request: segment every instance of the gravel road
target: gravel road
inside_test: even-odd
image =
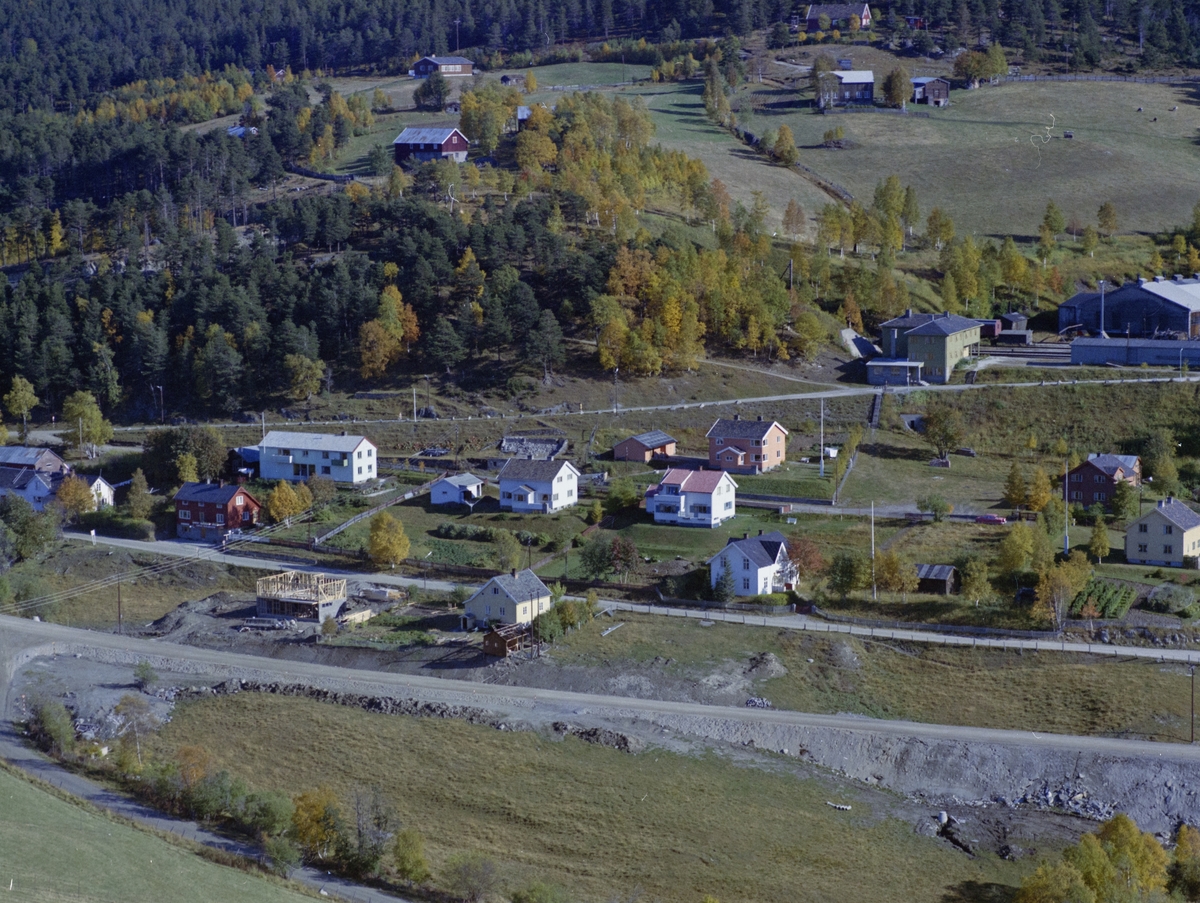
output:
[[[888,721],[853,716],[728,707],[478,683],[405,674],[354,671],[319,664],[262,659],[234,653],[98,633],[11,618],[0,618],[0,656],[6,717],[13,717],[13,678],[19,667],[41,656],[74,657],[130,667],[144,658],[160,671],[211,678],[303,684],[336,692],[386,696],[489,711],[515,725],[543,728],[559,721],[633,732],[650,743],[667,743],[679,736],[778,752],[838,771],[854,779],[929,800],[1000,801],[1072,806],[1100,817],[1113,809],[1128,812],[1148,831],[1169,832],[1181,821],[1200,822],[1200,803],[1193,788],[1200,787],[1200,748],[1186,745]]]

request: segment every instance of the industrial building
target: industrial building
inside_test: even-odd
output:
[[[1059,307],[1059,333],[1077,329],[1094,334],[1104,332],[1111,336],[1152,337],[1170,335],[1200,338],[1200,273],[1190,279],[1177,275],[1170,279],[1160,276],[1151,280],[1141,279],[1115,287],[1101,286],[1101,291],[1078,293]]]

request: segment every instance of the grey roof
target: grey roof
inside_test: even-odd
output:
[[[874,84],[874,76],[872,70],[849,70],[847,71],[835,71],[833,74],[844,84]]]
[[[847,18],[852,15],[861,15],[867,3],[853,3],[849,4],[811,4],[807,9],[806,18],[818,17],[822,14],[828,15],[833,20]]]
[[[550,591],[532,570],[524,569],[513,575],[509,573],[499,575],[494,577],[481,587],[471,598],[483,595],[493,584],[497,584],[499,588],[515,601],[524,601],[532,599],[544,598],[550,595]]]
[[[524,105],[519,105],[517,108],[517,120],[522,121],[531,117],[531,107]]]
[[[881,328],[896,328],[904,331],[920,325],[924,324],[935,318],[935,314],[929,313],[914,313],[910,307],[904,315],[885,322],[881,324]]]
[[[545,482],[552,481],[564,467],[570,468],[578,476],[579,472],[569,461],[545,461],[522,459],[509,459],[499,473],[499,479],[507,481],[534,482]]]
[[[195,482],[185,482],[172,498],[176,501],[192,501],[225,505],[240,491],[253,499],[252,495],[239,484],[230,484]]]
[[[459,474],[443,478],[442,481],[450,483],[456,487],[465,488],[481,485],[484,481],[470,472],[462,474]]]
[[[352,452],[364,441],[370,441],[359,435],[348,435],[278,431],[273,430],[266,435],[259,444],[259,449],[276,448],[291,448],[314,451]]]
[[[644,433],[629,437],[649,449],[651,449],[676,442],[676,440],[661,430],[653,430]]]
[[[1136,468],[1139,460],[1138,456],[1090,453],[1086,462],[1091,463],[1111,476],[1120,468],[1131,470]]]
[[[1019,322],[1024,323],[1028,322],[1029,317],[1026,314],[1017,312],[1009,312],[1000,315],[999,319],[1005,323],[1015,323]]]
[[[912,83],[915,85],[924,85],[932,82],[939,81],[949,83],[947,79],[940,77],[919,77],[911,79]]]
[[[450,138],[453,133],[458,132],[462,134],[456,127],[407,127],[394,139],[393,144],[435,144],[440,145]]]
[[[83,475],[83,479],[89,487],[94,487],[98,482],[102,482],[112,488],[112,485],[100,475]]]
[[[30,468],[0,468],[0,489],[6,489],[16,491],[24,490],[30,483],[39,478],[53,490],[63,479],[63,475],[36,471]]]
[[[1190,312],[1200,311],[1200,279],[1179,279],[1147,280],[1127,283],[1117,288],[1106,291],[1105,298],[1112,300],[1140,299],[1148,301],[1159,300],[1178,306]],[[1101,292],[1082,292],[1073,296],[1065,302],[1064,306],[1079,307],[1085,304],[1099,303]]]
[[[41,447],[7,446],[0,446],[0,466],[17,467],[36,467],[43,456],[52,454],[57,460],[57,465],[62,465],[62,461],[57,454],[49,449]]]
[[[951,314],[944,314],[936,317],[921,325],[907,331],[905,335],[914,336],[948,336],[972,329],[979,329],[981,324],[978,320],[970,319]]]
[[[245,464],[256,463],[260,462],[260,450],[258,446],[245,446],[234,449]]]
[[[1160,514],[1175,525],[1186,531],[1200,526],[1200,515],[1178,499],[1170,498],[1158,502],[1154,511]],[[1135,523],[1146,518],[1140,518]]]
[[[1092,347],[1116,349],[1121,348],[1135,348],[1169,350],[1174,351],[1178,349],[1194,349],[1198,347],[1198,343],[1193,340],[1153,339],[1139,339],[1087,337],[1080,337],[1072,341],[1072,346],[1077,344],[1083,347]]]
[[[747,557],[758,567],[766,567],[776,563],[780,549],[786,547],[786,539],[780,531],[774,531],[766,534],[740,539],[730,538],[726,546],[709,559],[709,564],[732,547]]]
[[[948,565],[916,564],[918,579],[946,580],[951,578],[955,572],[954,566]]]
[[[458,56],[445,56],[439,57],[435,55],[424,56],[419,62],[428,60],[440,64],[463,64],[474,65],[472,60]]]
[[[713,425],[706,434],[707,437],[754,439],[762,439],[777,422],[772,420],[760,419],[749,420],[745,419],[728,419],[720,418]],[[788,431],[779,425],[786,435]]]

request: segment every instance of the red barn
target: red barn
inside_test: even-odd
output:
[[[403,130],[394,141],[394,157],[397,165],[409,159],[425,162],[448,158],[460,163],[466,161],[469,144],[468,139],[455,127],[408,127]]]
[[[183,539],[202,541],[216,541],[224,539],[230,530],[256,526],[262,505],[240,484],[226,484],[222,481],[218,483],[185,482],[173,498],[176,511],[177,536]]]
[[[444,77],[456,77],[471,76],[473,72],[473,61],[459,56],[452,56],[438,57],[434,54],[420,59],[409,72],[410,76],[417,78],[426,78],[434,72],[438,72]]]

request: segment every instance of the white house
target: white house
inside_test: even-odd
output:
[[[578,479],[580,472],[568,461],[538,461],[523,459],[510,459],[499,473],[500,508],[520,512],[551,513],[576,504],[578,500]]]
[[[756,538],[744,533],[741,540],[731,538],[725,547],[709,560],[711,586],[715,588],[726,571],[730,572],[733,577],[735,595],[752,596],[785,590],[792,581],[792,569],[788,560],[786,540],[782,533],[775,531],[765,534],[761,530]]]
[[[471,473],[465,473],[442,478],[434,482],[431,487],[431,501],[432,505],[459,504],[480,500],[483,496],[484,481]]]
[[[736,514],[736,493],[737,485],[727,472],[718,470],[693,471],[682,469],[669,469],[658,484],[651,485],[646,491],[646,509],[656,523],[696,526],[715,527]]]
[[[83,478],[88,485],[92,492],[97,510],[114,505],[115,489],[100,475],[84,475]]]
[[[363,436],[271,431],[263,439],[259,446],[261,479],[268,481],[303,481],[314,475],[330,478],[338,483],[355,484],[377,478],[377,447]]]
[[[497,575],[490,580],[465,602],[461,625],[464,630],[496,623],[507,624],[530,623],[535,617],[551,608],[550,591],[531,569],[526,569],[519,572],[514,569],[508,574]]]
[[[52,501],[64,476],[60,474],[52,474],[28,468],[21,469],[10,467],[0,467],[0,496],[9,495],[18,496],[28,502],[35,511],[43,511],[47,503]]]

